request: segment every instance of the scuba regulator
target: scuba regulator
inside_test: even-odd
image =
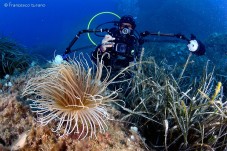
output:
[[[123,35],[127,35],[131,33],[131,31],[127,26],[123,26],[125,27],[121,30],[121,32]]]

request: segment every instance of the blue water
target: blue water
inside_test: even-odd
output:
[[[147,30],[152,32],[156,32],[160,31],[166,33],[181,33],[188,34],[193,33],[197,35],[200,39],[204,39],[212,33],[223,33],[227,32],[227,0],[142,0],[107,0],[109,1],[103,0],[68,0],[66,1],[60,0],[1,0],[0,5],[0,36],[9,36],[29,48],[30,50],[47,56],[52,55],[55,48],[59,53],[64,51],[68,44],[78,31],[82,29],[86,29],[89,20],[96,14],[103,11],[111,11],[121,16],[127,14],[133,15],[136,19],[138,32]],[[92,24],[91,28],[93,28],[97,25],[106,21],[117,19],[116,17],[109,15],[101,15]],[[77,44],[79,46],[91,44],[90,43],[86,35],[83,35]],[[14,7],[14,4],[25,4],[30,7]],[[37,5],[42,3],[41,7]],[[97,43],[100,41],[97,38]]]

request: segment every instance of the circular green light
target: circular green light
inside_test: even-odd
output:
[[[88,24],[87,29],[89,29],[92,21],[98,16],[104,14],[110,14],[115,16],[119,18],[120,20],[120,16],[112,12],[101,12],[93,16],[90,20]],[[88,33],[88,37],[92,44],[94,44],[96,47],[97,45],[91,38],[90,33]]]

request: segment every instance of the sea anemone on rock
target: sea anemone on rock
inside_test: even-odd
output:
[[[30,106],[33,112],[37,112],[37,120],[40,124],[44,126],[51,122],[56,122],[56,127],[51,130],[58,132],[62,136],[71,134],[78,135],[78,139],[85,138],[88,134],[91,137],[96,135],[97,130],[100,132],[105,132],[107,128],[106,123],[105,123],[108,118],[108,113],[106,107],[106,103],[113,101],[116,101],[117,91],[107,91],[107,86],[113,81],[109,79],[110,71],[104,66],[102,61],[93,64],[93,68],[88,65],[87,61],[83,56],[77,60],[72,60],[43,70],[37,75],[29,80],[23,92],[23,95],[33,102]],[[105,77],[101,76],[104,68],[107,72]]]

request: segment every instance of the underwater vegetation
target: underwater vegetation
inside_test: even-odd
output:
[[[20,45],[13,41],[8,39],[9,38],[0,38],[0,78],[2,78],[7,74],[12,74],[17,71],[22,71],[26,69],[30,65],[32,61],[32,57],[22,51],[25,49]]]
[[[19,100],[17,93],[14,92],[13,94],[9,95],[0,95],[0,144],[0,150],[11,150],[7,147],[10,146],[16,150],[17,147],[15,145],[16,140],[24,133],[31,129],[31,125],[32,127],[33,118],[31,114],[28,106],[24,106]]]
[[[146,139],[145,143],[153,149],[162,150],[226,150],[227,146],[227,128],[226,124],[227,112],[227,100],[223,93],[222,83],[217,81],[213,70],[209,73],[208,62],[204,67],[202,76],[199,78],[189,77],[191,76],[185,76],[186,69],[192,64],[189,64],[191,55],[189,53],[189,57],[181,71],[173,71],[179,69],[175,68],[172,70],[167,70],[165,62],[159,66],[153,58],[145,58],[146,62],[140,65],[140,72],[135,72],[131,81],[132,89],[128,94],[123,94],[126,104],[125,106],[118,104],[122,109],[125,112],[121,119],[135,124],[139,129],[142,135]],[[178,75],[174,74],[174,72],[180,73]]]
[[[101,63],[89,65],[88,61],[82,56],[78,57],[76,61],[53,66],[46,68],[35,66],[31,67],[25,72],[16,77],[10,75],[10,80],[14,86],[5,88],[4,83],[5,80],[0,81],[0,87],[3,91],[0,94],[0,149],[10,150],[14,146],[16,139],[20,140],[20,136],[25,134],[26,138],[19,150],[131,150],[226,150],[227,146],[227,132],[226,80],[225,76],[221,77],[215,73],[223,73],[227,70],[220,71],[217,67],[213,68],[214,60],[208,61],[207,56],[198,58],[184,51],[184,45],[178,44],[171,45],[167,44],[160,48],[164,51],[165,49],[170,48],[178,51],[171,51],[164,60],[158,60],[162,53],[156,53],[159,57],[150,54],[150,49],[146,50],[140,61],[137,65],[138,70],[134,70],[129,67],[123,71],[131,73],[131,78],[125,77],[127,82],[116,85],[124,91],[113,90],[114,79],[110,78],[112,73]],[[179,58],[179,62],[175,65],[168,60]],[[212,50],[213,45],[208,45],[208,49]],[[217,39],[226,37],[217,35]],[[133,127],[138,130],[132,132]]]

